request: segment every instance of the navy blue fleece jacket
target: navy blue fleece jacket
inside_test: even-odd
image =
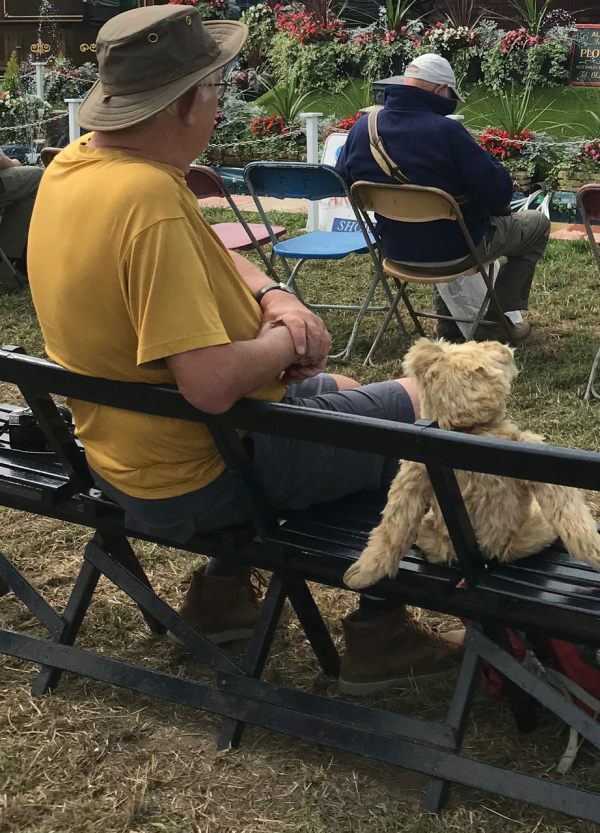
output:
[[[384,108],[378,113],[378,132],[388,153],[400,166],[412,184],[441,188],[454,196],[467,194],[470,200],[461,206],[466,223],[476,245],[481,241],[489,226],[489,217],[504,212],[513,194],[511,178],[505,169],[486,151],[481,148],[459,122],[445,117],[453,111],[455,102],[416,87],[395,85],[387,88]],[[456,222],[445,220],[421,224],[401,223],[377,217],[384,256],[407,262],[437,262],[453,260],[468,255],[468,249]],[[336,166],[337,170],[348,184],[361,180],[380,182],[394,182],[381,169],[370,153],[367,116],[363,116],[351,129]]]

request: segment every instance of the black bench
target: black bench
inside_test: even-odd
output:
[[[600,574],[571,560],[559,544],[541,554],[507,566],[482,561],[452,469],[464,469],[593,489],[600,487],[600,454],[560,448],[497,441],[442,431],[428,424],[407,425],[245,400],[218,418],[196,411],[173,389],[95,379],[68,372],[48,362],[21,354],[17,348],[0,349],[0,381],[16,384],[44,433],[50,451],[27,451],[10,447],[7,422],[14,406],[0,407],[0,505],[83,525],[94,530],[65,610],[54,610],[22,574],[6,553],[0,553],[0,578],[49,632],[49,640],[0,628],[0,652],[41,665],[32,687],[37,695],[53,690],[65,670],[223,716],[218,742],[221,747],[239,744],[245,724],[253,724],[415,770],[431,777],[422,804],[431,811],[442,809],[452,782],[475,787],[600,823],[600,794],[468,758],[461,750],[482,659],[504,674],[510,704],[520,727],[529,730],[530,703],[537,700],[595,745],[600,747],[600,726],[532,669],[523,667],[504,649],[503,626],[600,647]],[[337,651],[306,582],[342,587],[344,571],[360,553],[386,497],[372,492],[277,519],[271,515],[237,432],[238,427],[303,438],[373,453],[383,453],[426,463],[460,563],[449,567],[429,564],[415,548],[403,561],[397,579],[379,582],[377,593],[403,602],[469,619],[465,652],[445,721],[434,723],[264,682],[261,677],[284,601],[289,598],[323,673],[336,677],[340,665]],[[244,488],[253,524],[195,536],[184,548],[193,553],[229,558],[272,572],[262,612],[241,665],[194,630],[154,593],[127,537],[142,537],[124,527],[122,511],[93,487],[82,451],[57,409],[51,393],[146,413],[206,422],[226,462]],[[215,671],[212,684],[196,682],[75,647],[75,640],[102,574],[134,600],[153,633],[174,632],[190,653]],[[168,547],[173,542],[147,538]]]

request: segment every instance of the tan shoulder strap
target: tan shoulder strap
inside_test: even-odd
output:
[[[379,111],[374,110],[368,113],[368,126],[370,150],[374,159],[381,169],[385,174],[401,184],[410,184],[410,181],[396,162],[389,155],[379,135],[378,130],[377,123]]]
[[[374,110],[369,112],[368,117],[368,126],[370,150],[374,159],[385,174],[393,179],[400,184],[411,184],[411,180],[406,175],[399,165],[394,161],[388,153],[378,132],[378,127],[377,125],[379,110]],[[468,194],[462,194],[454,198],[459,205],[467,203],[470,199]]]

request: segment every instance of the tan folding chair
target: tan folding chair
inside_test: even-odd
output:
[[[479,325],[498,325],[498,321],[487,321],[483,319],[489,302],[496,310],[509,338],[511,333],[494,288],[494,262],[485,262],[476,248],[466,225],[460,208],[454,197],[440,189],[409,184],[388,184],[359,181],[353,184],[351,192],[356,204],[375,237],[381,242],[379,234],[367,212],[371,212],[391,220],[410,223],[421,223],[443,220],[453,221],[457,223],[468,246],[469,256],[457,262],[418,264],[409,264],[386,258],[382,262],[382,268],[385,274],[394,280],[398,288],[394,301],[368,354],[370,359],[387,327],[401,299],[421,336],[425,334],[419,318],[428,318],[470,324],[466,339],[471,339]],[[476,275],[479,271],[488,290],[474,319],[463,319],[430,311],[415,310],[406,290],[409,283],[434,284],[453,281],[465,275]]]
[[[600,248],[594,234],[592,223],[595,223],[596,232],[600,232],[600,184],[589,184],[581,187],[577,193],[577,206],[585,227],[592,252],[600,272]],[[593,398],[600,398],[600,393],[595,386],[596,377],[600,366],[600,349],[598,349],[592,365],[584,397],[587,401]]]

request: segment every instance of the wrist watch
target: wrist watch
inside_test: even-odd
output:
[[[291,294],[295,296],[294,292],[289,286],[281,282],[269,284],[261,288],[255,295],[255,299],[260,306],[260,304],[265,294],[273,290],[279,290]]]

